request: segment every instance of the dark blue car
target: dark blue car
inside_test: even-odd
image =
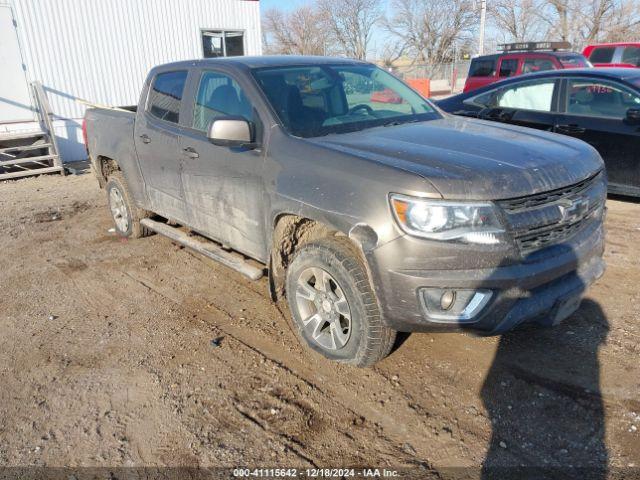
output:
[[[640,70],[603,68],[595,69],[555,70],[512,78],[469,92],[435,102],[445,111],[456,115],[469,116],[559,133],[581,139],[595,147],[604,159],[609,179],[609,192],[640,197]]]

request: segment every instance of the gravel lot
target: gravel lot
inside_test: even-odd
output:
[[[0,183],[0,466],[142,467],[149,466],[230,467],[357,467],[401,468],[433,478],[480,477],[482,466],[596,467],[588,473],[594,478],[628,478],[639,473],[640,461],[640,204],[628,200],[608,199],[606,275],[591,289],[578,312],[555,329],[526,328],[502,337],[478,338],[461,334],[415,334],[407,338],[390,357],[371,369],[358,369],[331,363],[300,347],[289,327],[287,308],[270,303],[265,279],[252,283],[234,272],[176,246],[160,235],[126,242],[107,232],[111,226],[104,195],[91,174],[63,177],[54,175]]]

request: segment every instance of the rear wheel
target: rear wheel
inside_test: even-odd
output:
[[[134,202],[125,180],[121,172],[117,171],[109,175],[106,187],[107,199],[117,235],[124,237],[137,238],[150,235],[152,232],[148,229],[140,224],[140,220],[148,216],[148,212],[137,207]]]
[[[287,298],[299,336],[308,346],[330,359],[360,366],[370,366],[389,354],[397,332],[383,325],[375,296],[369,282],[365,267],[356,250],[347,239],[337,237],[304,245],[296,254],[287,271]]]

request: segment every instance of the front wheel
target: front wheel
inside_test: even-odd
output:
[[[362,367],[371,365],[388,355],[394,343],[396,332],[383,325],[377,301],[368,279],[365,267],[353,245],[347,239],[336,237],[304,245],[296,254],[287,271],[286,287],[288,303],[299,335],[308,346],[330,359]]]

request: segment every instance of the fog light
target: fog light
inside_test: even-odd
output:
[[[442,310],[449,310],[454,304],[456,296],[455,291],[447,290],[442,295],[440,299],[440,305]]]
[[[493,292],[490,290],[456,289],[422,288],[419,292],[420,299],[427,318],[432,322],[443,323],[472,323],[476,321],[478,316],[491,299]]]

